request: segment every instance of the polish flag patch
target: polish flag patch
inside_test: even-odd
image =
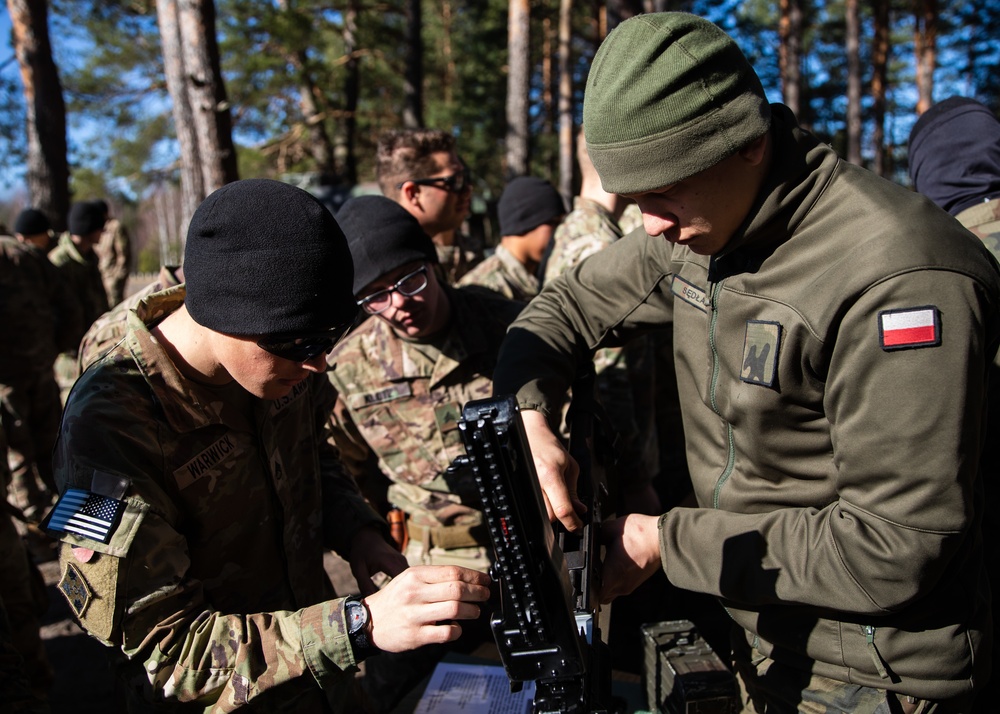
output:
[[[880,340],[882,349],[887,351],[936,346],[941,344],[939,309],[934,306],[881,311],[878,315]]]

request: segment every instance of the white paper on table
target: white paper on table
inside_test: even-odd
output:
[[[511,694],[509,681],[503,666],[460,664],[441,661],[435,668],[426,689],[413,714],[530,714],[535,690],[535,682],[525,682],[522,691]]]

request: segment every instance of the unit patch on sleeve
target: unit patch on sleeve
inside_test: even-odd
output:
[[[883,350],[888,351],[937,346],[941,344],[940,312],[934,305],[910,308],[881,311],[878,315],[880,344]]]
[[[67,562],[61,579],[58,584],[59,589],[64,593],[66,599],[77,618],[81,617],[92,599],[92,592],[80,569],[72,563]]]
[[[741,370],[741,380],[748,383],[770,387],[774,385],[777,373],[777,362],[781,333],[781,323],[774,322],[749,320],[746,324],[746,328],[743,359]]]
[[[125,505],[123,501],[80,489],[70,488],[61,496],[47,522],[47,528],[52,530],[71,533],[104,543],[109,542]]]

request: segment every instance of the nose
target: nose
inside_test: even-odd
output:
[[[663,215],[643,211],[642,214],[644,227],[648,235],[653,236],[657,236],[663,234],[676,225],[676,219],[669,214]]]

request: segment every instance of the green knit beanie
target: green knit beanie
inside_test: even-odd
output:
[[[669,12],[635,16],[623,22],[608,35],[596,54],[588,79],[584,98],[583,123],[588,152],[607,192],[631,194],[662,188],[707,169],[769,131],[771,111],[758,76],[733,40],[717,26],[693,14]]]

